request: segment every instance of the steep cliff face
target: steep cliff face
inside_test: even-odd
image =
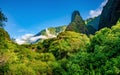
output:
[[[101,30],[99,29],[106,27],[110,27],[116,24],[116,23],[120,17],[120,0],[108,0],[108,2],[103,9],[103,10],[100,17],[99,28],[97,29]]]
[[[79,11],[75,11],[72,13],[71,22],[68,26],[67,25],[66,31],[72,31],[80,33],[88,34],[88,31],[84,21],[80,15]]]
[[[98,16],[96,17],[87,19],[85,22],[88,30],[89,34],[94,34],[98,29],[98,27],[100,16]]]
[[[98,30],[98,26],[100,18],[100,16],[98,16],[96,17],[87,19],[86,21],[86,25],[89,26],[89,25],[93,27],[94,29]]]
[[[77,11],[75,11],[72,13],[71,22],[80,22],[80,20],[83,24],[85,22],[83,21],[81,16],[80,15],[79,11],[75,10]]]

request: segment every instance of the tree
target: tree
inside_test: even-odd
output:
[[[52,42],[51,43],[49,47],[49,52],[52,52],[57,59],[61,59],[65,57],[69,57],[70,55],[75,53],[79,51],[80,50],[86,50],[84,49],[87,44],[89,43],[89,39],[86,35],[77,33],[75,32],[69,31],[65,31],[67,32],[63,32],[58,35],[57,39]]]
[[[7,22],[7,18],[6,17],[3,13],[1,9],[0,10],[0,27],[2,27],[2,29],[5,25],[4,21],[5,22]]]

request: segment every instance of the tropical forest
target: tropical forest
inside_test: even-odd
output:
[[[120,75],[120,0],[108,0],[101,13],[101,14],[95,17],[84,20],[78,10],[73,10],[73,11],[71,15],[71,21],[68,25],[64,25],[55,27],[50,27],[42,30],[33,36],[31,37],[33,38],[21,39],[24,41],[20,43],[20,44],[16,42],[17,41],[8,34],[10,33],[6,31],[5,27],[7,27],[6,23],[9,19],[4,12],[4,10],[0,9],[0,75]],[[34,41],[33,41],[36,37],[38,39]]]

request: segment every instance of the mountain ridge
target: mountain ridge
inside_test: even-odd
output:
[[[99,29],[98,27],[99,31],[101,28],[107,27],[111,28],[111,26],[115,25],[120,17],[120,0],[108,0],[107,4],[105,5],[101,14],[99,24]]]

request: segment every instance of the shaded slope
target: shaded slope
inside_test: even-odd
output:
[[[116,24],[116,23],[120,17],[120,0],[108,0],[108,2],[103,9],[102,13],[100,17],[99,28],[97,29],[100,29],[106,27],[110,27]]]

